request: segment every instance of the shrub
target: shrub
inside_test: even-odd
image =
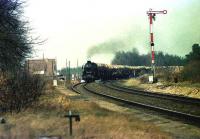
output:
[[[196,61],[190,61],[184,68],[181,74],[182,74],[182,80],[184,81],[199,82],[200,82],[200,61],[194,60]]]
[[[14,75],[9,73],[3,74],[0,76],[2,80],[3,79],[1,83],[0,84],[0,107],[2,112],[11,111],[9,112],[15,111],[19,112],[22,108],[25,108],[30,105],[37,100],[40,95],[41,95],[45,85],[45,81],[40,78],[39,76],[35,75],[31,75],[25,72],[18,72],[18,73]]]

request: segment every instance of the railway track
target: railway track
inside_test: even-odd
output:
[[[122,98],[107,94],[104,92],[103,91],[99,92],[93,89],[90,89],[87,85],[86,83],[82,84],[78,84],[73,86],[73,90],[77,92],[78,93],[82,93],[76,89],[77,87],[81,85],[83,89],[90,93],[106,98],[111,99],[115,101],[123,103],[128,105],[135,106],[146,109],[155,111],[163,114],[177,119],[193,125],[200,127],[200,116],[195,115],[187,113],[185,113],[178,111],[168,109],[156,106],[151,105],[138,102],[127,99]]]
[[[192,98],[181,96],[166,94],[156,92],[152,92],[140,90],[126,87],[120,86],[110,82],[105,82],[104,85],[109,88],[114,90],[121,91],[127,93],[136,95],[147,96],[157,98],[170,100],[183,103],[192,104],[199,105],[200,107],[200,99]]]
[[[84,83],[76,83],[78,84],[73,84],[75,85],[71,86],[71,89],[75,92],[79,94],[81,94],[81,92],[76,89],[76,87]]]

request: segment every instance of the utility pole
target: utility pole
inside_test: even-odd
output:
[[[43,70],[44,72],[43,77],[46,73],[46,67],[45,69],[46,65],[44,55],[44,51],[43,53]]]
[[[150,30],[150,39],[151,53],[151,61],[152,71],[153,77],[151,76],[152,77],[151,81],[154,82],[155,76],[155,57],[154,46],[154,42],[153,27],[153,19],[155,22],[155,18],[156,14],[167,14],[167,10],[159,11],[154,11],[151,9],[150,8],[148,12],[147,10],[147,15],[149,16]],[[150,82],[150,77],[149,80]]]
[[[66,65],[65,71],[66,76],[65,74],[65,76],[64,87],[67,87],[67,58],[66,60],[66,64],[65,67]]]
[[[78,82],[79,77],[79,73],[78,64],[78,58],[77,60],[77,70],[76,77],[77,75],[76,79]]]
[[[66,58],[66,78],[65,76],[67,82],[67,73],[68,75],[67,68],[67,62],[68,62]]]
[[[71,77],[70,73],[71,75],[70,70],[70,59],[69,61],[69,65],[68,63],[69,71],[69,82],[71,82]]]

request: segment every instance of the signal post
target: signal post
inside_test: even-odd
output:
[[[151,83],[155,82],[155,57],[154,44],[155,46],[154,41],[153,26],[153,20],[155,21],[156,14],[167,14],[167,10],[159,11],[154,11],[151,9],[150,8],[148,12],[147,10],[147,15],[149,16],[150,30],[150,38],[151,54],[151,62],[152,70],[152,74],[153,75],[149,76],[149,82],[153,82]]]

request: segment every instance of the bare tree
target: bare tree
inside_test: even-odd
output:
[[[24,3],[19,0],[0,0],[0,70],[3,71],[15,71],[21,67],[23,62],[26,57],[30,56],[32,49],[33,39],[31,39],[29,32],[30,28],[28,26],[28,22],[23,20],[23,4]]]
[[[23,13],[23,5],[24,3],[20,0],[0,0],[0,112],[13,111],[19,111],[23,108],[27,107],[31,104],[36,101],[41,94],[44,87],[45,83],[41,78],[27,73],[20,70],[23,66],[25,59],[30,56],[33,50],[32,48],[33,44],[39,44],[38,39],[33,39],[30,35],[30,29],[28,26],[28,22],[24,20]]]

